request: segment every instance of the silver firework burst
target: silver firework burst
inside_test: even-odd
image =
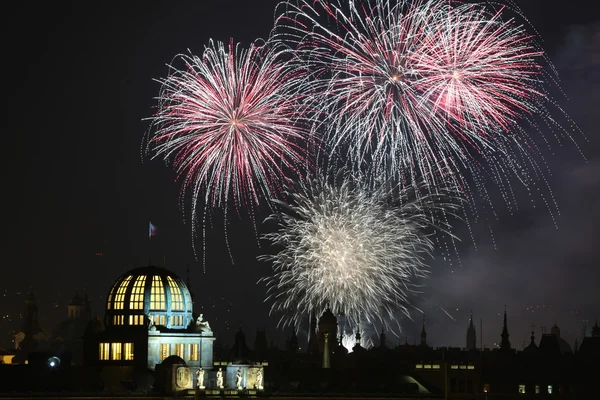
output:
[[[445,200],[447,192],[438,195],[414,196],[410,191],[379,184],[368,185],[363,178],[345,175],[338,179],[319,178],[308,183],[298,183],[290,195],[293,203],[269,218],[278,222],[278,230],[262,235],[278,252],[264,255],[258,259],[272,263],[273,275],[263,279],[268,288],[267,301],[273,301],[272,312],[284,314],[280,322],[283,326],[294,323],[298,327],[307,314],[319,315],[328,307],[336,314],[343,314],[350,325],[378,322],[400,311],[408,314],[409,295],[414,287],[414,279],[428,275],[427,260],[433,254],[433,236],[438,228],[447,231],[448,224],[444,218],[435,218],[436,211],[451,212],[457,203]],[[393,205],[392,198],[403,200]]]

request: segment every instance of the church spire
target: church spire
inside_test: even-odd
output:
[[[507,325],[507,321],[506,304],[505,306],[504,317],[503,328],[501,336],[502,339],[501,344],[501,349],[507,350],[511,348],[509,337],[510,336],[508,332]]]
[[[469,326],[468,326],[466,338],[466,348],[471,350],[475,350],[477,346],[476,343],[476,331],[473,322],[473,314],[471,310],[470,317]]]
[[[531,339],[530,343],[524,350],[524,351],[529,352],[534,351],[538,349],[538,347],[535,342],[534,328],[534,324],[532,324],[531,327],[532,328],[531,335],[530,339]]]
[[[37,346],[37,340],[33,338],[41,331],[38,319],[38,303],[35,297],[32,287],[30,287],[30,291],[26,300],[25,301],[25,313],[23,319],[22,331],[25,335],[23,339],[19,342],[15,337],[15,347],[24,351],[27,353],[34,350]]]
[[[355,344],[352,349],[353,349],[353,352],[358,353],[359,351],[366,350],[362,347],[361,343],[361,339],[360,326],[357,330],[355,337]]]
[[[427,334],[425,328],[425,315],[423,315],[422,331],[420,335],[421,337],[421,341],[420,345],[423,346],[427,346],[427,344],[426,340]]]

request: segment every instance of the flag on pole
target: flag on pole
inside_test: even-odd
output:
[[[149,225],[149,238],[150,238],[157,235],[157,227],[150,222]]]

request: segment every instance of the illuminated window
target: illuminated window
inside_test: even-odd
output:
[[[129,325],[144,325],[144,316],[142,315],[130,315],[129,318]]]
[[[170,288],[171,298],[171,309],[175,311],[183,311],[183,297],[180,288],[171,276],[167,276],[168,283]]]
[[[199,350],[199,345],[197,344],[190,344],[190,355],[189,360],[192,361],[198,361],[199,357],[198,348]]]
[[[430,364],[425,364],[424,367],[424,369],[431,369],[432,367],[432,365]]]
[[[458,365],[451,365],[451,369],[458,369]]]
[[[151,291],[151,295],[150,308],[152,310],[165,310],[165,293],[163,284],[160,276],[153,276]]]
[[[130,297],[130,303],[129,310],[144,310],[144,290],[145,286],[146,276],[138,276],[135,281],[133,287]]]
[[[175,344],[174,347],[174,354],[182,358],[184,358],[184,345],[182,344]]]
[[[166,319],[164,315],[155,315],[154,318],[154,325],[158,325],[165,326],[166,324],[165,318]]]
[[[129,360],[127,361],[134,360],[134,348],[133,343],[124,343],[124,360]]]
[[[99,346],[99,359],[102,360],[109,360],[109,355],[110,348],[109,343],[100,343]]]
[[[114,315],[113,318],[113,325],[124,325],[124,316],[122,315]]]
[[[112,350],[112,360],[121,360],[122,352],[122,343],[113,343],[111,344]]]
[[[540,393],[540,385],[535,385],[535,393],[538,394]]]
[[[460,369],[462,370],[467,369],[467,366],[465,365],[460,365],[459,368]]]
[[[116,286],[114,286],[108,296],[107,303],[107,309],[110,310],[112,306],[112,300],[114,296],[116,290]]]
[[[171,325],[174,326],[182,326],[183,324],[183,316],[181,315],[174,315],[176,316],[171,316]]]
[[[170,344],[161,344],[160,347],[160,359],[163,360],[170,356]]]
[[[125,293],[132,278],[132,276],[130,275],[122,281],[119,287],[115,296],[114,304],[114,308],[115,310],[124,308],[124,305]]]
[[[469,365],[468,364],[467,369],[472,370],[473,370],[475,369],[474,365]]]
[[[548,393],[548,394],[552,394],[553,390],[553,389],[552,385],[548,385],[547,389]]]
[[[484,384],[483,388],[483,392],[485,393],[489,393],[490,391],[490,385],[488,384]]]
[[[440,369],[440,365],[439,364],[435,364],[431,366],[433,367],[431,368],[436,369]]]
[[[520,385],[519,386],[519,391],[517,391],[521,394],[525,394],[526,393],[525,386],[526,385],[522,384]]]
[[[416,364],[416,369],[422,369],[423,368],[423,364]]]

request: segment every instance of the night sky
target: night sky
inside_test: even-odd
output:
[[[79,290],[88,289],[95,312],[103,313],[103,300],[113,282],[128,269],[148,264],[148,221],[152,221],[159,229],[152,251],[152,264],[165,265],[185,279],[187,265],[198,308],[203,304],[206,317],[225,343],[232,342],[237,326],[243,326],[252,342],[256,328],[262,329],[281,346],[287,333],[275,330],[277,319],[268,317],[268,305],[263,304],[265,288],[255,282],[269,272],[269,267],[254,261],[260,250],[249,218],[232,218],[229,228],[234,265],[225,246],[221,215],[215,215],[208,231],[206,273],[192,251],[189,202],[180,208],[179,195],[181,183],[163,162],[142,157],[142,140],[160,87],[153,79],[165,77],[172,57],[189,50],[198,55],[211,38],[228,42],[231,37],[245,44],[270,32],[277,0],[198,0],[149,2],[45,2],[40,5],[20,1],[4,11],[3,83],[8,87],[4,101],[2,200],[3,206],[0,287],[0,314],[11,316],[0,320],[0,347],[10,347],[8,335],[23,308],[24,294],[31,285],[38,296],[43,329],[50,334],[54,325],[66,317],[66,302]],[[477,241],[477,252],[461,225],[456,228],[464,242],[459,246],[461,263],[432,260],[431,277],[412,302],[426,313],[430,344],[464,346],[469,311],[473,309],[479,338],[479,319],[483,317],[485,346],[492,346],[500,337],[503,307],[507,305],[512,345],[519,349],[530,334],[532,322],[539,339],[540,329],[557,323],[570,345],[600,316],[600,207],[600,14],[595,0],[548,1],[544,0],[515,0],[544,40],[544,46],[561,77],[564,96],[555,96],[588,137],[576,137],[588,161],[570,144],[555,148],[548,161],[554,174],[550,183],[560,205],[557,230],[547,210],[524,201],[519,212],[511,215],[500,207],[498,221],[473,226]],[[421,314],[414,313],[415,322],[404,321],[405,334],[411,344],[420,330]],[[491,227],[496,247],[488,234]]]

